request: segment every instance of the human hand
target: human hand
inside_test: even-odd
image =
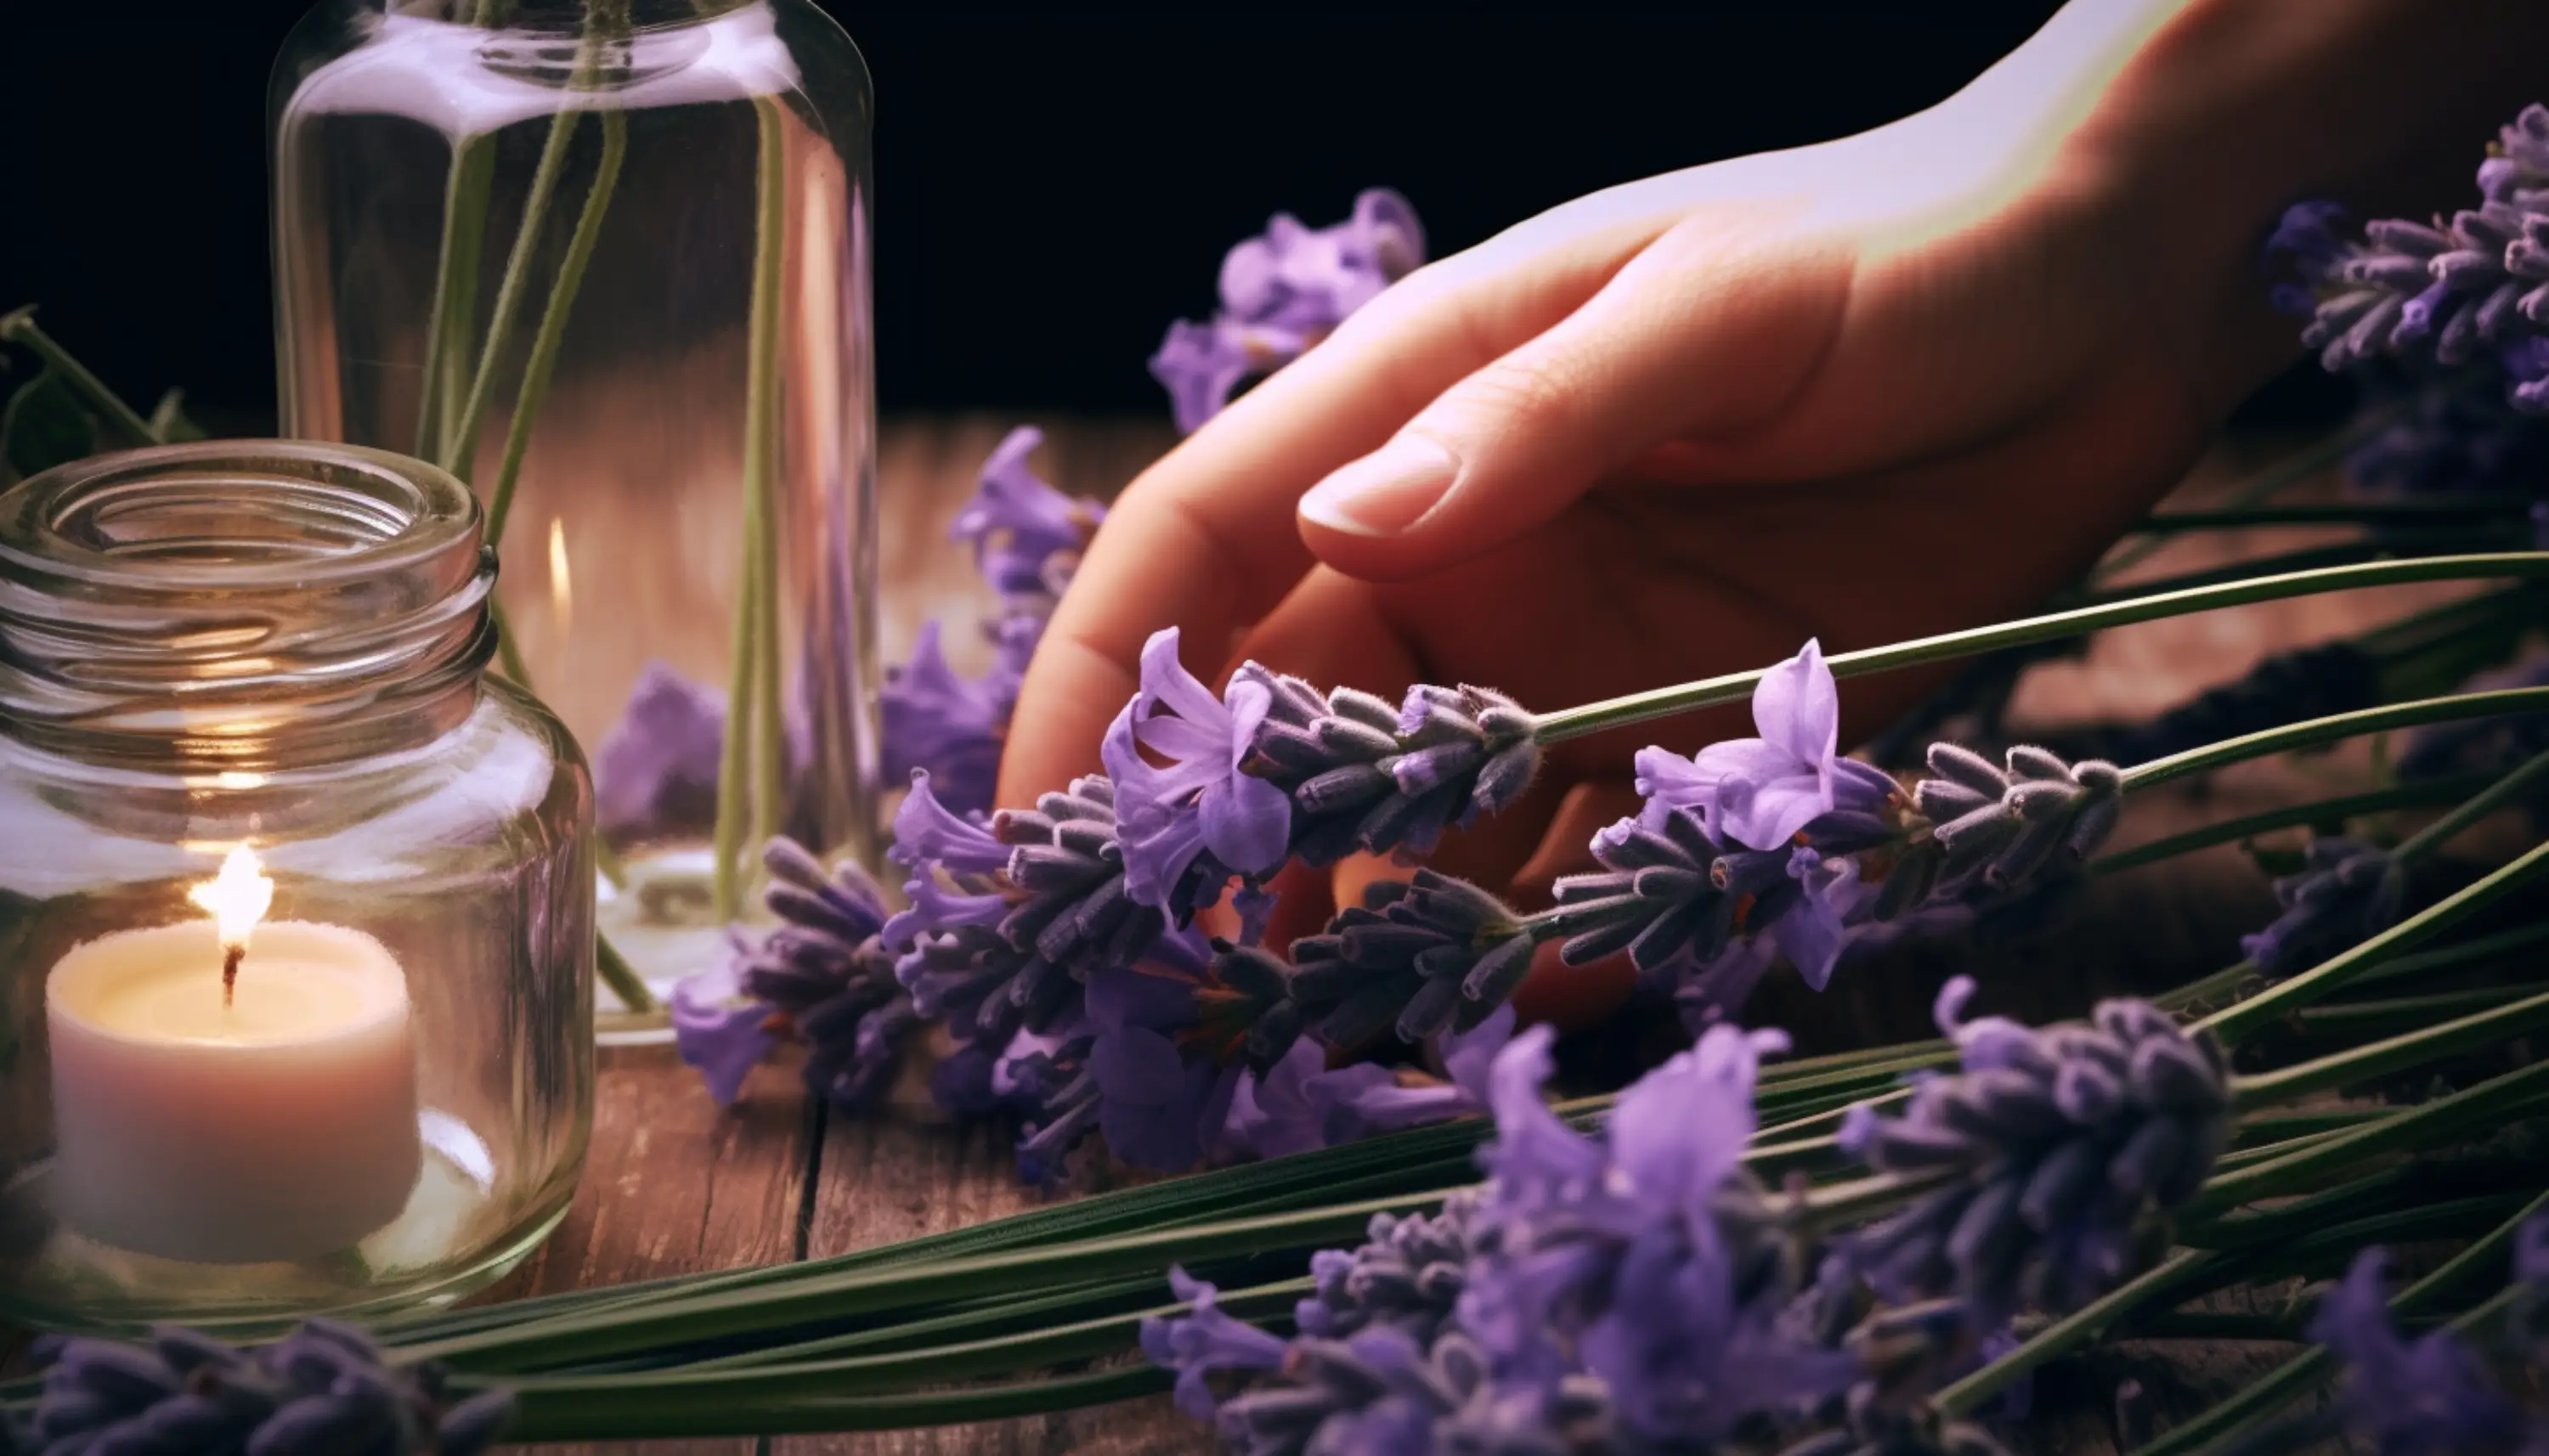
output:
[[[2175,7],[2076,7],[1993,76],[1934,111],[1856,137],[1651,178],[1562,206],[1406,279],[1143,474],[1113,509],[1026,679],[1000,797],[1018,803],[1093,762],[1097,737],[1133,689],[1140,645],[1156,627],[1179,624],[1189,649],[1386,694],[1414,681],[1483,682],[1543,710],[1784,658],[1810,636],[1837,652],[2021,614],[2068,582],[2177,478],[2226,410],[2294,346],[2247,285],[2245,249],[2277,199],[2240,214],[2239,186],[2190,186],[2147,121],[2161,83],[2125,64]],[[1646,730],[1560,745],[1534,799],[1444,852],[1447,867],[1499,883],[1527,857],[1569,789],[1623,779]],[[1850,684],[1843,734],[1860,735],[1909,704],[1922,682],[1883,677]],[[1559,827],[1579,845],[1614,800],[1579,790]],[[1293,875],[1281,926],[1305,930],[1328,906]],[[1664,731],[1683,750],[1743,729],[1706,720]],[[2164,204],[2181,191],[2211,206],[2200,219]]]

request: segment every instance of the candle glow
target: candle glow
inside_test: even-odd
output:
[[[229,851],[216,877],[189,888],[188,899],[214,916],[220,940],[226,950],[245,951],[252,930],[271,906],[275,882],[263,873],[260,863],[249,846],[239,844]]]
[[[215,879],[191,887],[187,897],[214,916],[219,940],[224,949],[223,976],[223,1003],[226,1009],[233,1003],[236,977],[252,931],[271,905],[274,886],[249,847],[243,844],[232,848]]]

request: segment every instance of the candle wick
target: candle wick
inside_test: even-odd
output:
[[[230,945],[226,950],[223,977],[224,1005],[227,1010],[233,1003],[236,976],[244,956],[244,945]]]

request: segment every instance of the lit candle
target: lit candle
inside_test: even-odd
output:
[[[273,889],[244,846],[233,851],[216,879],[189,892],[212,918],[112,934],[76,947],[50,970],[46,988],[55,1129],[55,1210],[69,1228],[108,1245],[199,1263],[293,1260],[346,1249],[402,1213],[421,1171],[416,1061],[405,970],[377,939],[350,928],[291,920],[260,925]]]

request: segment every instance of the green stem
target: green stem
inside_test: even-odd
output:
[[[1832,656],[1826,661],[1838,678],[1906,668],[2199,611],[2342,591],[2407,583],[2549,576],[2549,552],[2515,552],[2416,558],[2290,573],[2161,593]],[[1542,715],[1537,720],[1537,739],[1549,744],[1748,698],[1767,669],[1759,669],[1653,689]]]
[[[2187,1207],[2186,1217],[2195,1218],[2227,1210],[2247,1202],[2304,1189],[2328,1172],[2386,1153],[2437,1145],[2434,1139],[2461,1131],[2549,1086],[2549,1063],[2539,1063],[2482,1082],[2463,1091],[2416,1106],[2280,1158],[2219,1176]]]
[[[787,180],[783,113],[777,100],[757,97],[758,156],[756,254],[749,312],[750,356],[747,377],[744,488],[761,499],[759,573],[748,585],[760,615],[758,676],[762,697],[756,716],[754,822],[757,842],[784,832],[786,826],[783,639],[778,607],[783,499],[779,480],[781,380],[780,365],[787,212]]]
[[[97,412],[138,446],[163,443],[152,426],[35,322],[31,306],[0,316],[0,340],[16,343],[35,353]]]
[[[1167,1390],[1174,1381],[1169,1372],[1150,1366],[1134,1366],[1102,1373],[953,1390],[776,1403],[754,1407],[707,1403],[662,1412],[615,1398],[549,1409],[527,1406],[504,1437],[510,1441],[658,1439],[903,1429],[1005,1418],[1110,1405]]]
[[[2549,941],[2549,921],[2542,921],[2435,950],[2395,957],[2355,978],[2358,986],[2457,969],[2512,952],[2526,950]]]
[[[513,1377],[502,1382],[525,1410],[553,1405],[562,1411],[633,1406],[662,1417],[710,1404],[741,1410],[790,1401],[873,1395],[987,1376],[1012,1375],[1130,1350],[1142,1320],[1191,1313],[1187,1304],[1154,1304],[1133,1312],[1053,1324],[962,1342],[832,1359],[706,1370],[679,1368],[617,1374]],[[1270,1318],[1285,1314],[1311,1283],[1305,1279],[1231,1292],[1221,1303],[1235,1319]],[[1151,1282],[1156,1289],[1166,1277],[1156,1274]]]
[[[484,1370],[534,1369],[821,1320],[843,1319],[1047,1285],[1157,1271],[1168,1263],[1284,1252],[1359,1238],[1374,1213],[1404,1214],[1438,1206],[1453,1188],[1185,1228],[1158,1229],[910,1267],[864,1270],[663,1300],[630,1312],[607,1311],[564,1317],[407,1347],[401,1361],[445,1360]]]
[[[446,438],[440,465],[466,483],[474,472],[476,438],[495,385],[498,359],[522,306],[532,261],[549,208],[561,178],[580,111],[564,110],[552,115],[545,142],[524,201],[522,217],[500,283],[488,332],[459,414]]]
[[[2549,779],[2549,752],[2544,752],[2502,776],[2499,780],[2399,845],[2393,853],[2402,863],[2412,863],[2441,849],[2457,836],[2498,811],[2519,802],[2523,795]]]
[[[2317,1006],[2296,1013],[2294,1018],[2303,1032],[2315,1034],[2344,1033],[2368,1026],[2377,1028],[2421,1022],[2435,1016],[2452,1015],[2505,1006],[2524,998],[2520,987],[2490,986],[2465,990]]]
[[[2124,789],[2137,790],[2241,762],[2384,731],[2432,723],[2549,709],[2549,687],[2527,687],[2447,695],[2330,715],[2219,742],[2138,765],[2124,771]]]
[[[2380,538],[2348,540],[2221,564],[2151,581],[2080,592],[2056,598],[2058,604],[2076,607],[2096,606],[2242,581],[2262,575],[2296,573],[2404,559],[2410,560],[2504,548],[2526,535],[2510,521],[2498,529],[2429,529],[2397,531]]]
[[[596,932],[596,964],[598,977],[608,985],[628,1013],[643,1013],[653,1011],[658,1003],[644,981],[607,937]],[[598,834],[595,841],[599,849]]]
[[[2264,1073],[2234,1078],[2234,1098],[2241,1108],[2267,1106],[2368,1080],[2514,1038],[2549,1024],[2549,991],[2433,1026]]]
[[[749,761],[757,703],[755,689],[759,657],[757,594],[753,588],[761,543],[760,517],[762,502],[757,493],[745,494],[742,527],[744,552],[730,641],[729,706],[720,753],[717,803],[713,832],[712,916],[723,924],[740,917],[743,885],[741,855],[746,836],[752,778]]]
[[[2182,1456],[2208,1441],[2242,1430],[2318,1384],[2332,1368],[2332,1357],[2321,1347],[2296,1357],[2241,1392],[2139,1448],[2134,1456]],[[2393,1315],[2404,1318],[2421,1313],[2474,1274],[2490,1266],[2501,1267],[2521,1227],[2549,1205],[2549,1193],[2542,1193],[2488,1234],[2467,1246],[2431,1273],[2403,1290],[2389,1302]]]
[[[773,101],[755,101],[758,125],[755,249],[748,318],[744,456],[742,470],[744,556],[736,591],[728,720],[720,759],[719,792],[713,837],[712,910],[718,920],[731,921],[740,915],[746,876],[742,859],[747,844],[776,833],[784,822],[784,718],[782,714],[776,592],[779,323],[786,218],[784,139]]]
[[[2291,827],[2338,825],[2348,820],[2405,809],[2458,801],[2496,781],[2497,774],[2481,773],[2411,782],[2382,789],[2323,799],[2227,819],[2194,830],[2101,857],[2088,866],[2092,873],[2108,875],[2226,843],[2235,843]]]
[[[626,145],[627,118],[613,109],[602,114],[602,143],[599,161],[529,350],[488,508],[487,541],[501,550],[532,425],[544,401],[574,303],[584,278],[622,166]]]
[[[1969,1416],[2019,1379],[2046,1362],[2092,1340],[2137,1307],[2162,1296],[2200,1274],[2220,1254],[2183,1249],[2146,1272],[2044,1328],[2010,1353],[1936,1392],[1930,1403],[1940,1414],[1953,1418]]]
[[[416,457],[428,460],[447,458],[449,447],[442,417],[466,386],[469,335],[474,319],[487,215],[495,167],[494,137],[481,135],[463,137],[455,143],[452,168],[447,184],[444,217],[418,408]]]
[[[2195,1023],[2195,1029],[2210,1031],[2231,1044],[2262,1023],[2311,1003],[2358,977],[2376,963],[2416,945],[2516,889],[2549,864],[2549,843],[2545,843],[2444,899],[2304,972],[2299,973]]]

